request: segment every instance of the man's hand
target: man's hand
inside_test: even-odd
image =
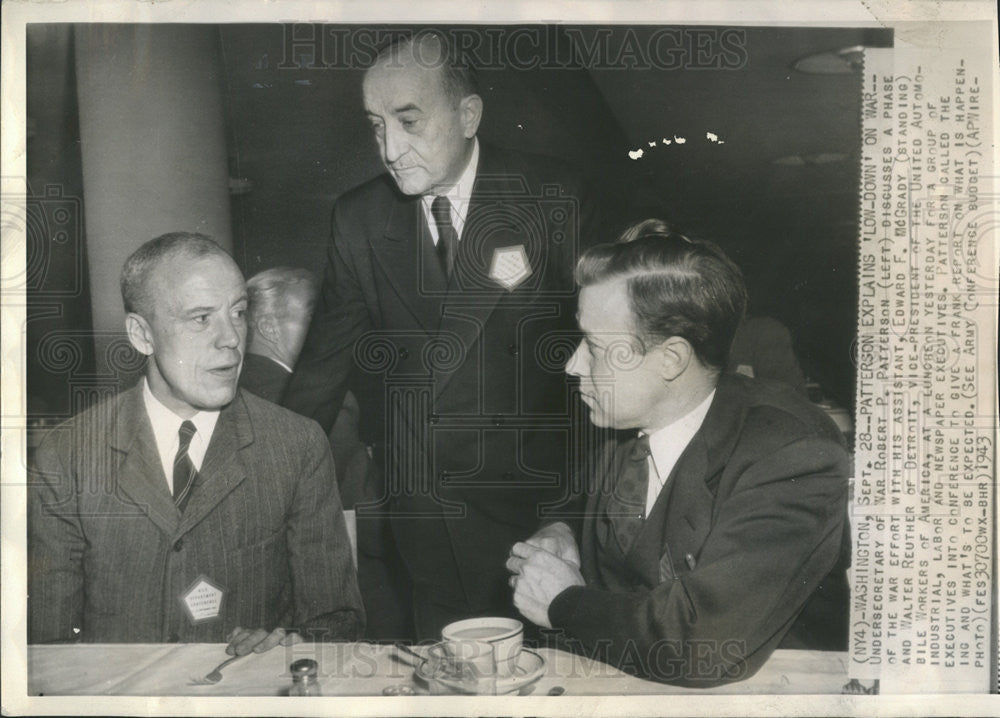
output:
[[[287,646],[302,642],[302,638],[297,632],[288,632],[282,628],[276,628],[269,633],[264,628],[252,629],[247,629],[237,626],[227,637],[229,644],[226,649],[226,653],[230,655],[242,656],[251,652],[258,653],[263,653],[279,645]]]
[[[573,532],[566,523],[556,522],[542,528],[526,541],[528,545],[544,550],[552,554],[579,569],[581,565],[579,550]]]
[[[515,606],[523,615],[534,623],[545,628],[552,628],[547,611],[551,603],[567,587],[586,584],[577,566],[566,561],[547,551],[528,544],[519,542],[513,546],[506,566],[513,574],[510,579],[510,584],[514,589],[513,601]]]

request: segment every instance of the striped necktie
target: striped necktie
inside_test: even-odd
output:
[[[175,505],[183,512],[189,498],[197,473],[188,453],[191,441],[196,431],[195,425],[190,421],[184,421],[181,425],[179,431],[179,447],[173,464],[173,494]]]
[[[624,443],[621,448],[625,453],[617,480],[607,505],[607,509],[614,533],[623,552],[627,554],[643,526],[648,480],[648,458],[650,454],[649,439],[648,435],[642,435]]]
[[[450,278],[453,269],[458,247],[458,236],[451,219],[451,204],[446,196],[437,196],[432,203],[431,211],[437,227],[438,234],[437,253],[446,276]]]

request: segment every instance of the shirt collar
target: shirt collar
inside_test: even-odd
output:
[[[476,177],[480,152],[478,138],[474,139],[473,149],[470,158],[458,181],[442,195],[427,194],[422,197],[425,212],[430,216],[432,203],[437,196],[445,196],[451,204],[453,215],[457,215],[458,223],[464,225]]]
[[[184,420],[163,404],[152,392],[147,378],[143,378],[143,396],[146,409],[151,423],[158,447],[163,446],[170,446],[176,442],[179,429]],[[190,418],[197,431],[192,441],[198,441],[206,449],[214,431],[220,412],[216,411],[200,411]]]
[[[666,480],[680,455],[688,445],[703,423],[716,393],[714,388],[709,395],[698,405],[686,414],[673,422],[649,435],[650,451],[657,473],[662,481]]]

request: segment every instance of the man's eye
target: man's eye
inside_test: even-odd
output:
[[[405,119],[401,120],[401,124],[406,131],[412,131],[416,129],[418,125],[418,120],[412,119]]]
[[[241,320],[245,318],[246,314],[246,308],[239,308],[234,311],[234,317]]]
[[[209,318],[209,314],[201,314],[193,317],[193,321],[198,324],[203,325],[208,323]]]

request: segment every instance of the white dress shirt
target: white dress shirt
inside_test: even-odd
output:
[[[478,168],[479,150],[478,138],[475,138],[472,153],[468,163],[457,183],[450,188],[443,196],[449,200],[451,212],[451,221],[459,240],[461,239]],[[422,196],[422,204],[427,223],[430,229],[433,242],[436,246],[438,242],[438,229],[432,213],[432,205],[437,195]]]
[[[146,410],[151,423],[158,453],[170,493],[173,494],[173,466],[179,446],[179,429],[184,420],[159,401],[152,393],[147,379],[143,379],[143,397]],[[190,420],[197,427],[188,450],[188,454],[196,470],[200,470],[204,458],[219,416],[219,411],[204,411],[196,413]]]
[[[645,514],[648,517],[656,501],[679,458],[701,426],[707,414],[715,394],[714,389],[702,402],[687,414],[670,424],[649,435],[650,455],[647,460],[649,464],[649,476],[646,501]]]

